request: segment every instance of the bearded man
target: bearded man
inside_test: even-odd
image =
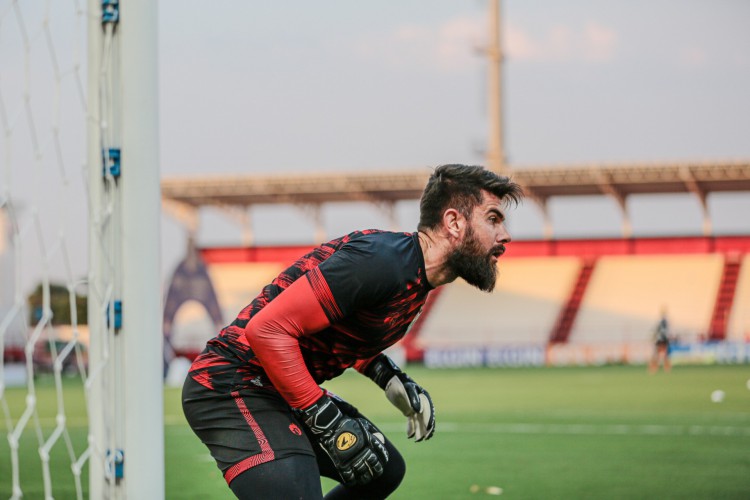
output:
[[[492,292],[497,278],[497,261],[511,240],[504,223],[506,206],[520,201],[523,193],[517,184],[482,167],[452,164],[435,168],[420,200],[420,220],[415,234],[372,230],[357,231],[321,245],[299,259],[269,284],[206,347],[194,361],[183,388],[183,410],[192,429],[210,451],[231,490],[239,498],[323,498],[320,476],[330,477],[340,483],[324,496],[328,499],[385,498],[397,488],[405,474],[404,460],[392,443],[367,417],[341,398],[319,386],[351,367],[371,379],[383,389],[387,398],[407,419],[407,436],[419,442],[429,439],[435,431],[434,405],[427,391],[404,373],[383,351],[401,339],[418,315],[431,290],[460,278],[483,291]]]

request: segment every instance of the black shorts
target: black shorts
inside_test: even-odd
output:
[[[304,431],[304,427],[295,416],[290,407],[279,394],[264,390],[240,392],[222,393],[208,389],[188,376],[183,387],[182,397],[183,411],[192,429],[209,449],[228,484],[239,474],[256,465],[296,454],[316,456]]]
[[[309,455],[317,458],[319,462],[322,457],[316,454],[307,435],[307,428],[297,418],[289,405],[278,393],[262,389],[246,389],[241,392],[224,393],[208,389],[188,376],[183,387],[182,398],[183,411],[192,429],[210,451],[228,484],[241,473],[257,465],[293,455]],[[351,417],[365,418],[355,407],[334,396],[334,401],[342,412]]]

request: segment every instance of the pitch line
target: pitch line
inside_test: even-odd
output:
[[[545,434],[568,435],[614,435],[673,436],[709,436],[750,437],[750,427],[726,426],[641,424],[643,425],[623,424],[549,424],[515,423],[500,424],[486,423],[466,423],[444,422],[437,421],[436,432],[443,433],[502,434]],[[404,426],[391,423],[377,426],[384,431],[391,432],[402,430]]]

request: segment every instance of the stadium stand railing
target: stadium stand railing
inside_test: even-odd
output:
[[[553,344],[567,342],[569,336],[576,318],[590,279],[596,264],[596,259],[590,258],[583,260],[578,277],[566,303],[560,312],[559,316],[550,335],[549,342]]]
[[[728,324],[728,316],[730,312],[736,289],[740,268],[741,260],[739,255],[735,254],[728,254],[725,259],[718,295],[715,303],[708,334],[711,340],[723,340],[726,336]]]

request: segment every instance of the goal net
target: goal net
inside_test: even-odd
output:
[[[145,0],[129,0],[122,12],[118,0],[70,0],[65,2],[0,0],[0,299],[0,418],[6,439],[0,440],[0,496],[15,498],[163,498],[162,338],[160,328],[158,135],[156,115],[156,6]]]

